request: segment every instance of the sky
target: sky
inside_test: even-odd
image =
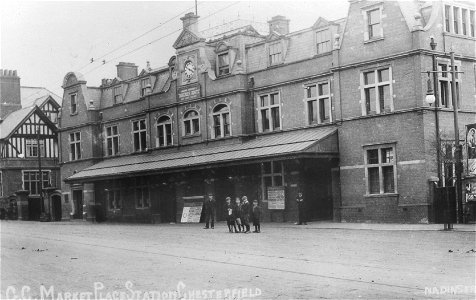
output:
[[[116,66],[119,61],[132,62],[139,66],[139,72],[146,67],[148,60],[152,68],[165,66],[176,51],[172,46],[179,35],[183,24],[180,18],[188,12],[195,12],[195,1],[58,1],[54,2],[38,1],[20,1],[2,0],[0,4],[0,69],[18,70],[22,86],[38,86],[45,87],[62,97],[63,91],[61,87],[63,78],[68,72],[75,71],[83,74],[89,86],[99,86],[102,78],[114,78],[116,74]],[[238,19],[253,21],[266,28],[266,22],[276,15],[282,15],[290,19],[290,28],[291,32],[311,27],[320,16],[328,20],[335,20],[346,16],[348,8],[348,0],[281,1],[199,1],[197,3],[200,31],[219,26]]]

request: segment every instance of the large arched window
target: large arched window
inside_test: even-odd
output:
[[[196,134],[200,132],[199,115],[197,111],[195,110],[190,110],[184,114],[183,122],[184,124],[184,135],[192,135]]]
[[[161,147],[169,146],[173,144],[172,137],[172,124],[171,120],[169,116],[163,116],[158,119],[157,124],[157,129],[156,146]]]
[[[213,113],[213,119],[214,137],[216,138],[220,138],[224,137],[229,136],[231,135],[230,128],[230,111],[228,106],[224,104],[219,104],[214,108]]]

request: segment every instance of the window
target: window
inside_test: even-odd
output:
[[[475,19],[475,11],[474,9],[458,7],[451,5],[445,5],[444,14],[444,28],[446,32],[455,34],[459,34],[467,36],[475,37],[474,29]]]
[[[147,177],[138,177],[134,180],[136,180],[135,188],[136,204],[136,208],[147,208],[150,206],[149,189],[149,182]]]
[[[170,117],[166,116],[163,116],[158,119],[157,125],[157,129],[156,146],[161,147],[169,146],[173,144],[172,137],[172,123]]]
[[[106,189],[106,194],[109,210],[119,210],[122,208],[121,197],[120,189],[116,188],[112,189]]]
[[[316,34],[317,50],[317,54],[320,54],[328,52],[332,50],[331,47],[331,38],[330,31],[331,30],[327,29],[326,30],[318,31]]]
[[[330,114],[330,95],[329,82],[325,82],[323,83],[319,83],[315,85],[310,85],[305,88],[305,96],[307,104],[308,120],[308,124],[315,124],[326,123],[331,121]]]
[[[81,134],[80,132],[70,133],[70,160],[72,161],[81,159]]]
[[[215,107],[213,111],[213,120],[214,136],[215,138],[219,138],[229,136],[231,135],[230,128],[230,111],[228,106],[224,104],[220,104]]]
[[[261,164],[262,190],[263,195],[262,199],[266,199],[267,188],[270,187],[280,186],[284,186],[284,169],[283,162],[277,161],[270,162],[265,162]]]
[[[470,35],[471,37],[475,37],[475,11],[471,10],[470,13]]]
[[[0,170],[0,197],[3,196],[3,182],[2,173]]]
[[[70,114],[76,114],[77,112],[77,94],[71,94],[70,97],[71,97],[70,100],[70,106],[71,104],[70,110]]]
[[[261,132],[265,132],[279,130],[281,129],[281,115],[279,93],[274,93],[270,94],[264,95],[259,96],[259,119]]]
[[[445,5],[445,28],[446,32],[451,32],[450,25],[450,11],[451,7],[449,5]]]
[[[467,9],[463,9],[461,10],[462,18],[462,33],[463,35],[467,35]]]
[[[438,87],[439,89],[440,107],[453,108],[452,101],[452,79],[451,68],[448,62],[438,62],[438,79],[439,83]],[[461,107],[459,91],[460,80],[458,74],[456,74],[456,99],[458,108]],[[455,65],[455,71],[458,72],[459,70],[459,65]]]
[[[197,111],[195,110],[190,110],[184,114],[184,121],[183,119],[184,127],[184,135],[192,135],[200,133],[199,115]]]
[[[459,8],[457,7],[453,7],[453,27],[454,33],[458,34],[459,32]]]
[[[149,77],[141,80],[141,97],[143,97],[149,93],[149,91],[148,91],[151,87],[150,81],[150,77]]]
[[[365,150],[365,167],[367,186],[367,194],[373,194],[396,193],[396,167],[395,150],[394,146],[384,145]]]
[[[122,95],[122,86],[117,86],[113,88],[114,96],[114,104],[122,103],[123,100]]]
[[[40,150],[41,156],[44,157],[45,157],[45,147],[44,140],[40,140],[40,149],[38,149],[38,140],[36,139],[26,139],[25,143],[26,147],[26,157],[38,157],[38,150]]]
[[[41,182],[42,186],[40,186],[40,179],[39,172],[37,171],[23,171],[23,189],[29,191],[31,195],[39,195],[41,190],[46,187],[50,186],[50,171],[42,171],[42,180]]]
[[[369,40],[383,37],[382,30],[381,21],[381,17],[380,8],[378,8],[367,11],[366,16],[367,14],[367,28],[368,38]]]
[[[132,122],[132,130],[134,146],[134,151],[143,151],[147,149],[146,142],[146,124],[145,120],[138,120]]]
[[[370,115],[393,111],[392,80],[391,68],[384,68],[375,70],[362,72],[361,79],[361,86],[364,86],[361,90],[362,94],[363,115]]]
[[[227,53],[219,54],[218,57],[218,75],[225,75],[230,73],[229,62],[229,58],[228,51]]]
[[[279,41],[278,43],[270,44],[269,47],[269,61],[270,65],[272,65],[277,64],[282,62],[282,45]]]
[[[115,124],[115,126],[112,126],[106,127],[106,154],[109,156],[117,155],[119,152],[119,139],[118,128]]]

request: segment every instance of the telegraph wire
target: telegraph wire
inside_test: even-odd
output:
[[[119,56],[107,60],[103,60],[101,65],[98,66],[85,73],[84,75],[86,75],[99,68],[107,64],[125,56],[135,52],[154,43],[163,39],[182,30],[182,28],[180,28],[163,36],[148,43],[140,46]],[[209,15],[200,20],[201,21],[213,16],[220,12],[229,8],[239,3],[240,3],[240,1],[236,1],[229,5],[221,9],[220,9]],[[103,58],[104,56],[100,57]],[[196,23],[199,21],[195,22]]]

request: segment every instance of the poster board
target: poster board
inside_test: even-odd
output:
[[[202,211],[203,205],[203,197],[202,197],[197,201],[188,201],[184,198],[184,207],[182,212],[181,223],[199,223]]]
[[[466,126],[466,144],[467,150],[466,148],[467,158],[467,169],[466,171],[467,175],[473,176],[476,175],[476,124],[470,124]]]
[[[267,191],[268,209],[279,210],[284,210],[285,208],[285,188],[284,186],[282,187],[269,187],[268,186]]]

